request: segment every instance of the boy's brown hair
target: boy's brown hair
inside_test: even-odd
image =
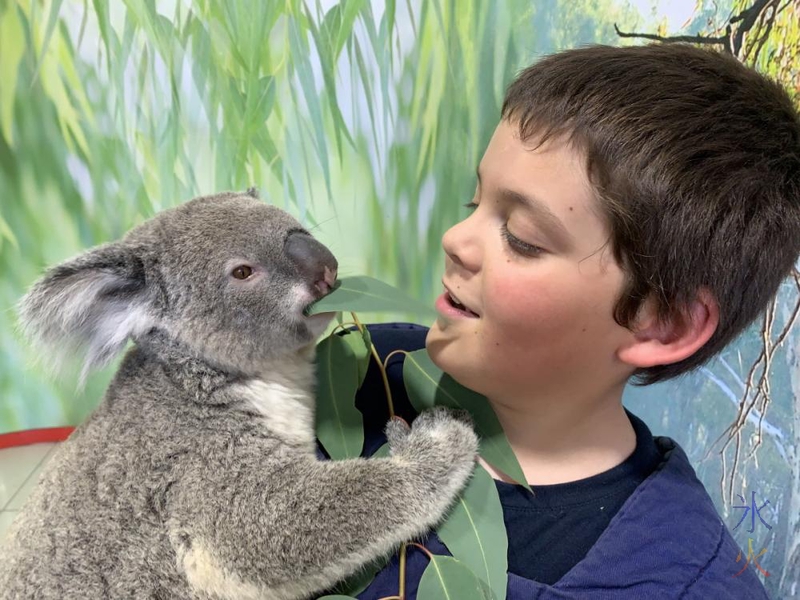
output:
[[[619,324],[630,328],[644,299],[654,300],[660,318],[685,318],[687,307],[704,287],[720,304],[720,320],[716,332],[700,351],[678,363],[642,369],[635,374],[641,385],[672,378],[704,363],[733,339],[764,310],[800,254],[800,117],[788,94],[781,87],[728,55],[683,44],[655,44],[632,47],[590,46],[549,55],[523,71],[508,89],[501,116],[518,125],[521,139],[540,142],[563,135],[586,155],[589,177],[611,231],[610,242],[615,258],[627,274],[626,286],[616,304],[614,318]]]

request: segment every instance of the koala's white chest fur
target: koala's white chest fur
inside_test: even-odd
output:
[[[220,598],[243,600],[262,600],[273,597],[268,590],[249,582],[245,582],[239,577],[221,566],[217,560],[204,544],[196,543],[191,550],[181,557],[182,567],[190,584],[194,589],[215,595]]]
[[[304,447],[313,452],[315,446],[313,376],[313,364],[302,362],[287,361],[277,365],[268,375],[234,386],[234,393],[240,396],[261,415],[265,425],[272,432],[289,444]]]

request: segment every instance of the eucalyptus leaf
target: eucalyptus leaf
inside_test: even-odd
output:
[[[387,442],[381,446],[372,454],[370,458],[386,458],[391,456],[390,448]]]
[[[323,597],[318,598],[318,600],[358,600],[351,596],[342,595],[336,594],[338,595],[327,595]]]
[[[403,367],[403,379],[410,400],[415,409],[420,412],[438,405],[467,410],[473,417],[476,430],[480,438],[480,456],[491,465],[499,469],[516,482],[529,488],[522,470],[497,418],[487,399],[483,396],[462,386],[434,365],[425,349],[407,354]]]
[[[491,593],[477,576],[465,565],[456,559],[451,557],[433,555],[421,578],[417,594],[418,600],[495,600]]]
[[[359,382],[359,360],[353,350],[353,346],[341,336],[330,335],[317,344],[316,361],[318,382],[317,387],[316,428],[317,437],[332,459],[354,458],[360,455],[363,446],[364,436],[362,415],[355,406],[354,401]]]
[[[444,522],[437,528],[437,533],[454,557],[472,570],[475,575],[486,583],[496,600],[505,600],[507,581],[507,554],[508,542],[499,495],[493,479],[482,467],[478,466],[473,476]]]
[[[368,276],[354,276],[339,279],[334,287],[333,291],[309,307],[306,312],[310,315],[324,312],[341,311],[366,312],[406,312],[418,314],[436,314],[432,308],[406,295],[401,291],[388,284]]]

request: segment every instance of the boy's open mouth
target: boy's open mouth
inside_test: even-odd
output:
[[[479,317],[479,315],[466,306],[446,288],[442,297],[447,307],[460,313],[464,316],[473,317]]]

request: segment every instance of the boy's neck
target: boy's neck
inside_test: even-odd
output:
[[[587,403],[579,403],[540,398],[532,402],[528,400],[522,406],[490,400],[529,485],[549,485],[581,480],[606,471],[624,462],[633,452],[636,446],[636,434],[621,402],[622,387],[598,401]],[[504,474],[488,466],[482,463],[496,479],[510,481]]]

